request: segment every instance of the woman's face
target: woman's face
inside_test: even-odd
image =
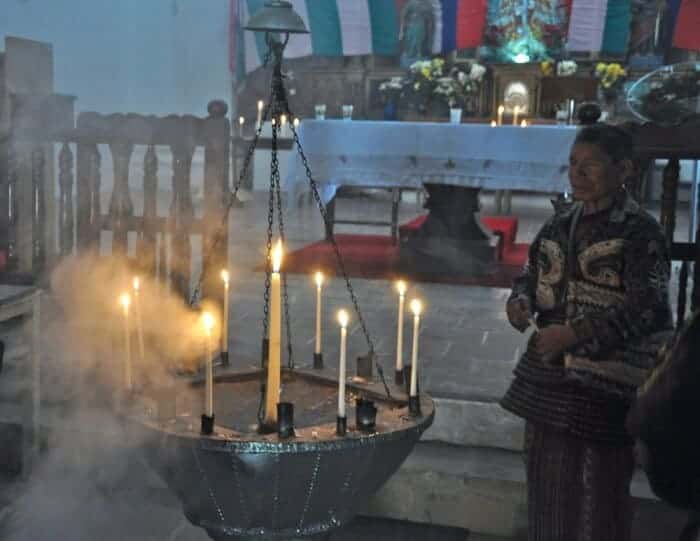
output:
[[[597,145],[589,143],[577,143],[572,148],[569,163],[569,176],[573,198],[578,201],[589,202],[598,201],[612,194],[622,186],[625,176],[626,161],[616,163]]]

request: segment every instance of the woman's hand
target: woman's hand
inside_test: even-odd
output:
[[[530,321],[533,317],[529,301],[522,297],[517,297],[510,300],[506,305],[506,311],[508,319],[512,326],[519,331],[524,332],[530,324]]]
[[[550,363],[556,359],[560,354],[568,348],[576,344],[578,340],[572,328],[567,325],[556,324],[545,327],[538,331],[535,337],[535,349],[545,363]]]

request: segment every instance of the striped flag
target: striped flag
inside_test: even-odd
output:
[[[673,37],[673,46],[679,48],[683,49],[700,51],[700,0],[682,0],[676,21]]]
[[[292,35],[285,51],[285,58],[297,58],[312,55],[328,56],[379,55],[398,55],[401,11],[408,0],[290,0],[296,12],[301,16],[310,32],[308,35]],[[445,53],[453,50],[475,47],[481,44],[486,17],[488,0],[428,0],[432,3],[434,15],[434,26],[433,53]],[[241,74],[247,73],[260,66],[267,50],[262,34],[242,30],[249,17],[264,5],[266,0],[231,0],[231,71]]]
[[[607,12],[607,0],[574,0],[572,6],[568,34],[568,50],[576,52],[597,52],[601,50]]]

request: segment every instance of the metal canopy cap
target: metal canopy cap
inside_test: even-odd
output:
[[[289,33],[309,33],[303,20],[299,14],[295,12],[291,3],[283,0],[273,0],[266,3],[264,7],[251,16],[245,28],[247,30],[266,32]]]

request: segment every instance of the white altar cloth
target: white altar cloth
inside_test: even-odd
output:
[[[568,163],[569,151],[577,130],[572,126],[508,126],[494,127],[484,124],[467,124],[325,120],[304,120],[299,128],[300,139],[314,178],[319,183],[323,202],[330,201],[339,186],[365,186],[419,188],[424,183],[432,183],[498,190],[504,189],[556,193],[568,191]],[[293,202],[310,190],[301,158],[293,151],[289,160],[284,184]]]

